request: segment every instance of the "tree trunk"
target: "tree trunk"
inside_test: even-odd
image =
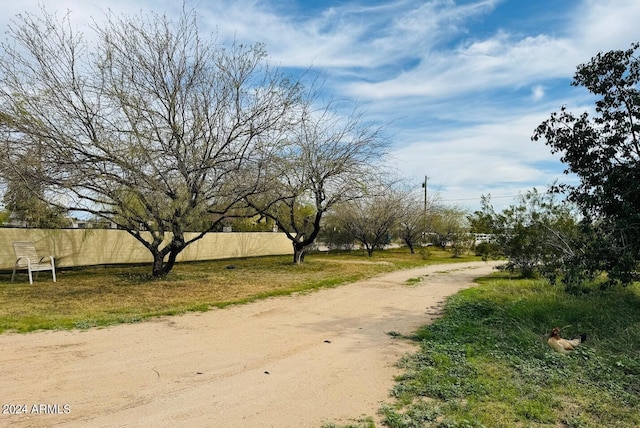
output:
[[[164,258],[164,254],[158,250],[154,250],[156,251],[152,251],[153,259],[152,272],[152,277],[157,278],[163,277],[167,275],[168,271],[165,270]]]
[[[304,257],[306,249],[306,247],[304,246],[297,245],[294,242],[293,247],[294,252],[293,259],[293,263],[296,264],[300,264],[304,261]]]
[[[152,276],[155,278],[161,278],[166,276],[171,271],[175,264],[178,255],[186,246],[184,238],[181,233],[176,233],[169,245],[161,250],[155,248],[151,250],[154,260],[152,270]],[[168,258],[165,263],[165,258],[168,254]]]
[[[165,253],[161,251],[155,252],[153,254],[154,259],[153,263],[152,272],[152,276],[155,278],[162,278],[166,276],[173,268],[175,264],[177,256],[181,250],[172,249],[169,253],[167,261],[165,263]]]
[[[415,252],[413,244],[410,240],[405,240],[405,241],[407,245],[410,250],[410,254],[415,254]]]

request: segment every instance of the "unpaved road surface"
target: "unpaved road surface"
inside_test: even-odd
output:
[[[474,284],[472,279],[491,273],[494,265],[480,262],[426,267],[389,273],[372,279],[334,288],[186,315],[160,318],[148,322],[81,331],[60,331],[0,335],[0,426],[23,427],[59,426],[72,427],[319,427],[328,422],[347,424],[362,416],[376,417],[381,403],[388,401],[394,375],[400,372],[394,365],[405,353],[415,350],[415,344],[393,337],[389,332],[409,334],[438,316],[445,297]],[[407,279],[423,278],[415,285],[407,285]]]

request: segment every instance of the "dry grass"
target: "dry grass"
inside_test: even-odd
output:
[[[433,249],[427,261],[417,254],[412,255],[405,249],[375,253],[371,260],[361,253],[310,254],[303,265],[293,265],[288,256],[252,258],[178,264],[165,279],[149,279],[149,266],[94,267],[59,270],[57,283],[53,284],[49,275],[43,272],[33,285],[29,285],[25,274],[20,275],[15,283],[10,283],[10,273],[0,274],[0,332],[9,331],[26,332],[41,329],[60,329],[85,328],[130,322],[138,322],[154,316],[178,314],[190,311],[205,311],[210,308],[249,302],[257,299],[339,285],[394,270],[444,262],[467,261],[474,258],[453,259],[449,253]]]

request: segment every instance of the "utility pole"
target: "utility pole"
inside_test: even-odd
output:
[[[427,188],[428,178],[426,174],[425,176],[423,184],[422,182],[422,186],[424,189],[424,208],[422,224],[423,231],[422,232],[422,237],[423,243],[422,241],[423,246],[426,241],[426,234],[427,212]]]
[[[422,186],[424,189],[424,212],[426,218],[427,210],[427,188],[428,178],[426,174],[425,177],[423,184],[422,182]]]

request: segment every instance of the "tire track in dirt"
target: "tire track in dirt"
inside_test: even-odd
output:
[[[319,427],[325,422],[347,423],[363,415],[374,416],[393,385],[393,376],[399,373],[395,365],[402,355],[416,349],[413,343],[392,337],[389,332],[409,334],[438,316],[446,296],[473,285],[473,279],[491,273],[494,264],[480,262],[435,266],[392,272],[364,281],[309,293],[267,299],[249,304],[100,329],[0,335],[0,401],[4,404],[26,405],[27,414],[0,414],[0,426],[32,427],[39,426],[155,427],[176,426],[211,427]],[[32,405],[46,405],[54,414],[31,414]],[[418,276],[423,280],[410,285],[406,281]]]

